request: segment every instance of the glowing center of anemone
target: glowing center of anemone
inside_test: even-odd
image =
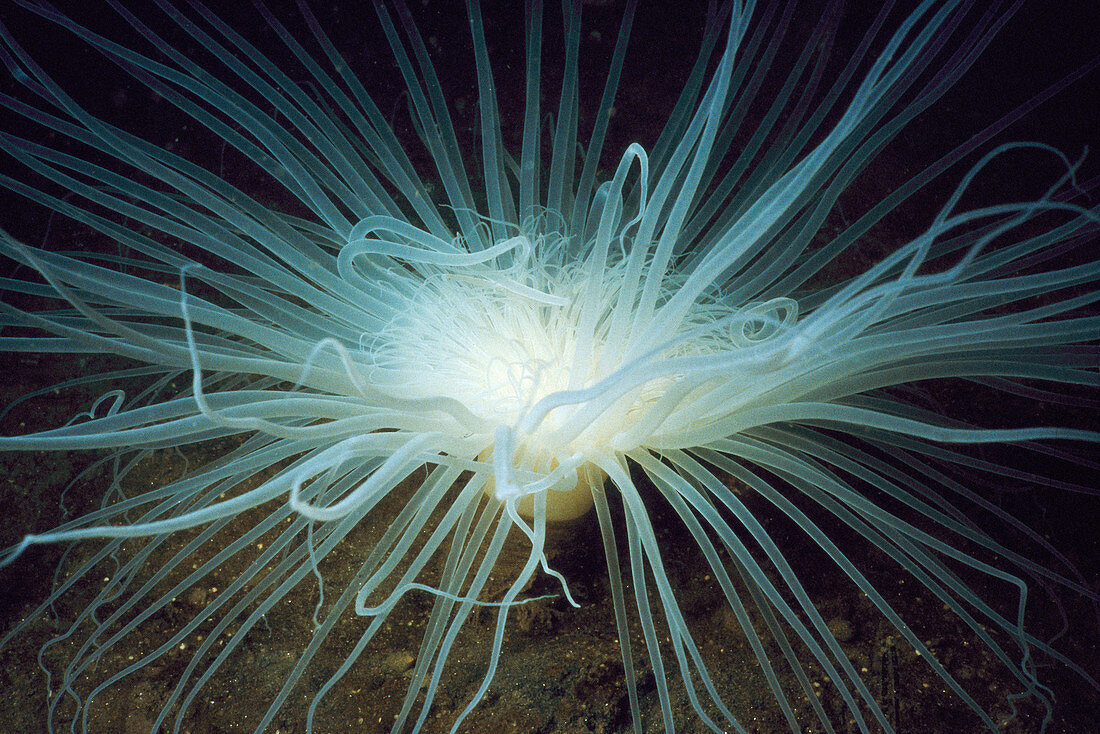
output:
[[[487,359],[484,369],[484,392],[482,403],[489,408],[490,413],[498,415],[518,414],[524,408],[551,394],[568,388],[570,373],[569,368],[562,364],[558,355],[530,353],[526,343],[519,341],[511,344],[501,342],[489,345],[484,355]]]
[[[472,414],[495,426],[517,426],[544,398],[589,387],[616,368],[598,334],[590,338],[583,358],[579,358],[582,296],[586,289],[586,273],[575,267],[532,261],[530,244],[526,239],[511,264],[501,267],[499,262],[469,267],[438,270],[427,275],[384,332],[384,340],[374,345],[375,382],[389,382],[391,389],[411,398],[443,397],[461,402]],[[606,438],[597,424],[568,441],[557,432],[579,406],[574,404],[550,411],[517,439],[512,462],[519,479],[548,475],[582,448],[589,450]],[[548,519],[566,521],[581,516],[592,506],[590,484],[604,481],[603,473],[587,462],[548,487],[516,500],[519,513],[532,516],[535,496],[545,491]],[[587,305],[605,314],[612,305],[601,297]],[[492,447],[481,452],[480,461],[492,462]],[[485,492],[494,493],[492,483]]]
[[[490,263],[479,267],[444,269],[427,275],[384,331],[382,343],[374,345],[374,360],[384,374],[375,377],[399,387],[402,394],[411,397],[448,397],[462,402],[474,415],[496,424],[515,424],[542,399],[562,391],[584,389],[609,371],[600,339],[595,338],[582,363],[577,360],[579,316],[578,294],[583,287],[583,273],[564,267],[550,267],[524,259],[502,269]],[[562,419],[561,410],[548,415],[540,432],[554,429]]]

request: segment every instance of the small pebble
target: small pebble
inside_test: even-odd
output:
[[[386,669],[398,674],[408,671],[413,665],[416,657],[407,651],[402,650],[389,653],[384,660],[384,665]]]

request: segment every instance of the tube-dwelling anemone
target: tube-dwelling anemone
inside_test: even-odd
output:
[[[360,54],[345,59],[307,6],[287,15],[256,6],[264,46],[200,3],[137,15],[112,1],[107,19],[31,1],[0,29],[0,56],[8,72],[0,146],[8,162],[0,186],[117,243],[117,248],[32,246],[0,232],[0,249],[15,273],[1,281],[0,344],[7,352],[119,356],[134,365],[73,378],[64,387],[103,392],[71,421],[0,441],[7,451],[103,451],[113,478],[102,505],[16,541],[0,562],[15,568],[35,545],[73,543],[47,599],[8,628],[1,646],[13,648],[57,611],[62,629],[38,657],[49,676],[48,722],[95,732],[117,690],[141,690],[149,732],[184,731],[220,675],[241,682],[235,697],[252,705],[231,725],[249,730],[332,730],[332,706],[354,706],[364,731],[492,730],[475,713],[507,661],[509,621],[538,608],[569,623],[576,607],[604,603],[621,666],[610,686],[626,730],[671,732],[690,718],[703,730],[895,730],[899,715],[846,643],[850,635],[813,599],[814,578],[828,565],[931,681],[966,712],[964,728],[998,731],[1009,705],[1026,728],[1045,729],[1053,700],[1035,664],[1052,659],[1095,689],[1096,679],[1024,624],[1035,584],[1095,602],[1096,590],[1042,538],[987,497],[989,480],[1085,487],[992,461],[964,445],[1010,444],[1023,454],[1066,461],[1100,432],[1023,418],[986,426],[935,408],[925,381],[973,386],[972,396],[1090,405],[1097,379],[1096,248],[1100,211],[1078,155],[1039,143],[990,142],[1029,109],[1025,104],[922,166],[877,203],[846,221],[837,202],[879,152],[966,73],[1019,6],[923,1],[907,15],[885,6],[843,55],[830,53],[845,15],[831,2],[818,23],[805,24],[797,3],[711,5],[676,102],[652,143],[609,146],[636,6],[628,1],[615,33],[588,34],[578,1],[550,11],[533,0],[504,34],[523,35],[525,54],[496,65],[488,52],[498,30],[472,1],[466,9],[477,83],[476,116],[445,97],[449,41],[422,32],[404,4],[376,3],[377,40],[388,45],[405,91],[376,85]],[[180,153],[145,138],[39,63],[21,23],[63,37],[191,121]],[[708,636],[671,569],[667,532],[691,546],[704,584],[773,703],[745,703],[725,667],[730,652]],[[883,585],[883,569],[909,581],[1009,684],[995,696],[941,654]],[[922,229],[856,273],[842,262],[899,205],[963,162]],[[1024,198],[984,202],[973,194],[1005,157],[1040,161],[1044,176]],[[553,558],[575,532],[606,571],[600,590],[581,595]],[[261,651],[272,620],[297,599],[308,609],[304,644],[275,662]],[[418,649],[383,675],[363,663],[417,607]],[[224,454],[139,490],[127,482],[160,457],[217,446]],[[816,554],[801,565],[768,517]],[[1091,73],[1086,67],[1035,93],[1047,98]],[[587,54],[605,56],[592,105]],[[453,660],[468,635],[481,640],[478,659]],[[250,665],[278,679],[254,684]],[[1032,556],[1001,541],[1021,537]]]

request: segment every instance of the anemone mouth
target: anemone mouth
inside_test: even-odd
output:
[[[569,307],[537,301],[505,291],[495,270],[436,274],[428,276],[371,347],[375,381],[399,385],[413,397],[447,395],[462,401],[474,414],[489,421],[515,423],[535,403],[553,393],[590,385],[609,371],[608,360],[597,346],[582,375],[576,375],[577,339],[575,315]],[[546,283],[547,293],[571,303],[570,278],[564,276],[554,283]]]

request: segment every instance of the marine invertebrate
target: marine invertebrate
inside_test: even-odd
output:
[[[309,686],[308,723],[412,596],[429,601],[421,641],[400,701],[384,709],[394,729],[427,727],[461,634],[478,614],[489,645],[462,701],[442,725],[458,727],[484,697],[500,664],[506,626],[541,571],[544,590],[576,603],[546,549],[550,524],[594,509],[620,651],[627,709],[634,728],[673,728],[677,694],[712,729],[741,727],[669,576],[654,517],[670,514],[695,546],[787,726],[848,716],[863,730],[892,723],[805,589],[807,570],[795,567],[746,497],[768,503],[809,539],[975,717],[994,730],[997,722],[826,529],[846,527],[944,606],[1026,694],[1047,699],[1030,662],[1032,651],[1063,657],[1023,626],[1028,575],[1090,595],[1082,581],[1017,554],[970,522],[963,506],[1008,518],[940,467],[955,461],[995,474],[998,467],[952,448],[955,444],[1013,442],[1041,453],[1045,441],[1097,441],[1097,433],[1074,427],[975,427],[904,400],[890,388],[934,378],[984,380],[1010,393],[1050,395],[1013,379],[1093,387],[1096,260],[1079,261],[1098,220],[1073,177],[1079,162],[1040,144],[996,146],[979,158],[921,232],[857,274],[831,281],[820,273],[889,210],[983,143],[984,134],[949,151],[827,242],[815,239],[842,192],[885,142],[962,76],[1009,15],[960,2],[924,3],[887,31],[888,9],[847,59],[826,53],[838,15],[814,29],[760,120],[745,122],[796,7],[734,3],[708,13],[699,56],[663,131],[653,144],[603,154],[634,7],[608,50],[610,71],[580,156],[580,5],[565,3],[560,101],[551,124],[543,121],[543,8],[532,2],[526,16],[522,123],[511,141],[477,3],[468,8],[478,86],[478,167],[465,157],[431,47],[404,6],[377,6],[383,34],[396,59],[421,152],[398,138],[382,108],[305,8],[309,48],[262,7],[260,14],[301,82],[204,6],[140,18],[113,4],[133,43],[122,45],[92,17],[78,22],[36,3],[26,4],[192,118],[240,164],[277,182],[283,199],[262,203],[230,181],[234,176],[156,146],[84,107],[5,31],[4,63],[26,92],[3,98],[8,111],[65,136],[80,154],[7,133],[0,143],[39,183],[5,177],[2,185],[117,240],[123,252],[56,253],[3,238],[3,253],[37,278],[3,283],[12,294],[65,301],[38,309],[4,305],[5,349],[117,354],[150,366],[115,376],[146,378],[136,397],[116,393],[74,424],[0,440],[4,449],[128,449],[120,474],[138,470],[152,450],[240,437],[223,457],[145,492],[122,494],[56,529],[27,536],[4,557],[9,564],[32,545],[100,539],[88,560],[70,567],[49,602],[110,568],[64,639],[77,640],[58,672],[49,709],[86,725],[107,693],[164,660],[174,671],[153,705],[148,728],[181,727],[212,677],[225,673],[287,599],[316,592],[313,626],[301,656],[284,667],[249,727],[263,731]],[[1001,156],[1030,151],[1058,168],[1030,199],[959,206]],[[201,585],[206,589],[174,628],[128,658],[152,618]],[[1013,590],[1008,611],[964,583],[963,573],[985,574]],[[357,640],[336,665],[317,660],[336,628]],[[511,533],[522,558],[501,586],[492,577]],[[817,700],[823,682],[837,711]],[[643,664],[652,691],[638,690]]]

